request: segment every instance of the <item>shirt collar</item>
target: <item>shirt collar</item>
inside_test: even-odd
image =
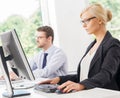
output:
[[[45,51],[42,50],[43,53],[49,53],[53,50],[55,46],[53,45],[52,45]]]

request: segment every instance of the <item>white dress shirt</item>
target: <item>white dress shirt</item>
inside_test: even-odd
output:
[[[33,71],[33,73],[36,79],[37,78],[42,78],[40,77],[47,78],[52,78],[57,76],[66,75],[67,73],[68,66],[67,61],[67,60],[66,56],[62,50],[52,45],[50,48],[45,51],[41,50],[40,53],[39,53],[32,58],[29,62],[31,67]],[[48,53],[47,57],[47,61],[46,65],[42,70],[42,66],[44,53]]]

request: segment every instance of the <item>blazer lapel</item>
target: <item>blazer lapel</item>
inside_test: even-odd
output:
[[[102,57],[102,45],[100,45],[93,58],[90,65],[90,70],[91,70],[93,66],[94,66],[96,61],[101,57]]]
[[[90,71],[92,68],[95,64],[95,63],[98,59],[98,58],[102,57],[103,45],[104,45],[107,40],[108,42],[108,40],[111,36],[111,34],[109,32],[108,30],[103,40],[97,50],[91,62],[90,67]]]

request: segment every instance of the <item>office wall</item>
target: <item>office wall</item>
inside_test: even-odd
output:
[[[90,38],[86,32],[85,32],[80,23],[80,13],[83,8],[87,5],[87,0],[44,0],[44,4],[47,4],[45,5],[41,5],[43,11],[43,24],[46,25],[50,25],[54,28],[55,34],[55,43],[53,43],[63,49],[66,54],[67,54],[69,66],[69,70],[76,70],[76,68],[80,60],[83,55],[84,51],[85,53],[86,48],[90,42]],[[48,11],[45,11],[46,10]]]

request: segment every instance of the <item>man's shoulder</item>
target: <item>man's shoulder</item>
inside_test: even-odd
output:
[[[60,47],[54,46],[54,51],[57,52],[63,52],[63,51]]]
[[[53,54],[62,55],[66,55],[64,51],[59,47],[55,46],[53,46],[51,53]]]

